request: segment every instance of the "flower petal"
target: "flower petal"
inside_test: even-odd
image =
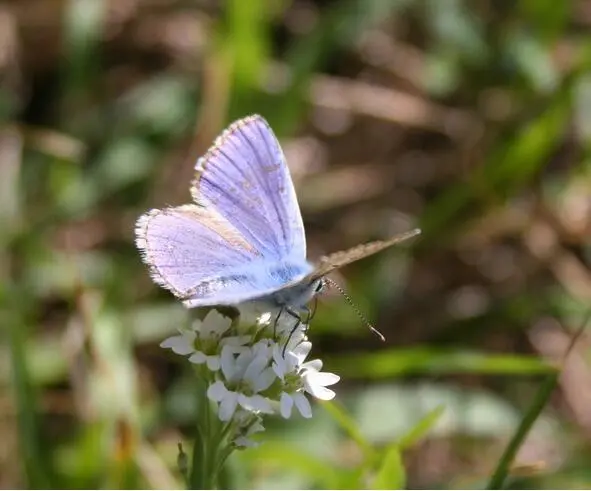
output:
[[[340,380],[339,376],[333,373],[329,372],[317,372],[313,374],[314,384],[325,386],[334,385]]]
[[[292,395],[296,407],[300,413],[304,418],[312,418],[312,412],[310,404],[307,398],[300,391]]]
[[[240,305],[240,323],[244,326],[249,326],[256,325],[259,318],[267,312],[269,311],[269,307],[265,303],[259,302],[250,302]]]
[[[219,417],[221,421],[229,421],[232,417],[237,407],[238,399],[239,394],[231,391],[227,391],[226,395],[220,402],[218,413]]]
[[[221,346],[228,346],[232,347],[234,353],[238,353],[245,349],[245,345],[252,343],[252,336],[243,335],[241,336],[235,336],[223,337],[220,341]]]
[[[255,395],[250,398],[256,410],[262,413],[269,414],[273,414],[274,412],[273,408],[271,404],[268,399],[260,395]]]
[[[170,337],[164,340],[160,345],[160,347],[165,348],[170,348],[175,353],[179,355],[187,355],[193,353],[195,349],[194,347],[194,343],[196,336],[195,332],[187,332],[182,334]]]
[[[248,365],[253,361],[254,355],[251,347],[247,347],[247,349],[239,353],[235,360],[234,365],[235,376],[238,377],[239,373],[241,378]],[[224,346],[222,349],[222,356],[225,349],[227,352],[231,351],[232,348]]]
[[[242,376],[243,379],[252,382],[256,382],[257,377],[258,378],[268,362],[268,359],[263,355],[257,355],[248,365]]]
[[[274,363],[273,361],[272,367],[277,377],[283,380],[285,375],[287,371],[287,366],[286,361],[282,354],[282,349],[279,344],[275,344],[273,348],[273,357]]]
[[[291,415],[292,409],[294,402],[291,396],[287,393],[283,392],[280,399],[280,414],[284,419],[288,419]]]
[[[235,374],[236,370],[236,366],[237,360],[234,359],[234,355],[230,347],[224,346],[221,351],[220,362],[221,370],[224,376],[228,381],[232,379]]]
[[[301,367],[302,370],[311,370],[317,372],[319,372],[322,368],[323,364],[321,360],[319,359],[316,359],[312,360],[302,364]]]
[[[271,322],[272,315],[271,312],[264,312],[258,317],[256,321],[257,325],[259,328],[268,326]]]
[[[291,352],[297,357],[298,361],[298,365],[303,363],[306,358],[310,352],[312,347],[312,343],[308,341],[301,341]]]
[[[231,320],[221,314],[215,310],[211,310],[205,318],[201,327],[201,331],[204,337],[221,337],[229,328],[231,324]]]
[[[314,397],[321,400],[331,400],[336,396],[335,392],[320,385],[312,385],[304,384],[306,392],[310,393]]]
[[[273,358],[274,360],[273,369],[279,378],[283,380],[286,374],[290,373],[295,372],[300,363],[298,357],[295,353],[287,351],[284,357],[283,352],[283,348],[277,344],[274,348]]]
[[[196,364],[202,364],[206,362],[207,356],[203,353],[199,351],[195,351],[189,358],[189,362]]]
[[[268,400],[260,395],[256,395],[249,397],[243,394],[238,394],[238,402],[240,406],[249,411],[256,411],[271,414],[274,412]]]
[[[275,362],[274,361],[271,367],[275,374],[277,378],[278,378],[283,381],[284,380],[285,372],[284,367]]]
[[[206,359],[207,367],[212,371],[218,371],[220,368],[221,364],[220,357],[216,355],[211,355],[206,357],[207,361]]]
[[[274,342],[272,340],[263,338],[253,345],[252,350],[255,357],[261,357],[267,360],[271,359],[272,353],[272,346],[274,346]]]
[[[215,402],[219,402],[223,400],[226,395],[228,391],[223,382],[217,381],[209,386],[207,392],[207,397],[211,400]]]
[[[307,326],[300,326],[294,333],[291,328],[282,334],[287,335],[286,341],[287,345],[286,346],[286,351],[294,351],[302,342],[307,341],[306,333],[307,329]]]
[[[255,380],[251,381],[251,387],[254,392],[261,392],[267,389],[272,385],[276,378],[276,375],[274,371],[271,367],[267,367],[267,368],[263,370]]]

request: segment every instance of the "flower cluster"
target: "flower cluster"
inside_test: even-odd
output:
[[[287,313],[258,312],[254,309],[242,306],[238,318],[232,319],[211,309],[203,321],[197,321],[190,330],[162,341],[161,346],[188,358],[189,362],[203,366],[207,379],[207,398],[217,404],[218,418],[228,426],[232,443],[239,448],[256,445],[251,438],[253,434],[263,431],[263,415],[278,414],[287,419],[292,415],[294,406],[303,417],[310,418],[313,414],[306,394],[322,400],[331,400],[336,394],[326,387],[340,381],[337,375],[321,371],[323,363],[318,359],[306,361],[312,346],[306,336],[307,325]]]

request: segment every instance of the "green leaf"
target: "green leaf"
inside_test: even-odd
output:
[[[257,2],[244,2],[240,0],[230,0],[227,4],[226,10],[229,35],[225,38],[233,55],[234,83],[234,90],[238,92],[249,90],[258,85],[260,75],[263,71],[270,49],[270,36],[268,19],[269,6],[269,0],[261,0]]]
[[[537,38],[549,43],[564,33],[575,7],[576,3],[566,1],[564,2],[558,2],[554,0],[523,0],[515,4],[520,11],[519,14],[528,20],[528,25],[536,26],[534,31]],[[550,46],[549,52],[553,51]]]
[[[336,372],[347,378],[362,378],[369,377],[375,379],[412,374],[432,374],[465,373],[496,374],[510,375],[515,374],[528,375],[541,374],[553,372],[555,368],[534,356],[516,355],[490,354],[463,350],[455,350],[425,347],[416,348],[392,349],[374,353],[349,354],[345,356],[331,359],[327,364]]]
[[[284,470],[291,470],[303,475],[312,480],[323,489],[335,489],[338,482],[341,482],[343,470],[336,467],[329,461],[321,458],[307,451],[299,450],[292,445],[286,445],[275,442],[266,442],[265,444],[255,449],[250,449],[242,455],[243,457],[253,462],[264,462],[266,466],[274,464]]]
[[[357,444],[364,453],[367,459],[369,459],[375,456],[375,451],[362,434],[356,422],[344,409],[344,408],[335,402],[324,402],[322,405],[326,410],[339,425]]]
[[[99,51],[100,39],[105,29],[106,3],[94,0],[68,0],[65,6],[64,13],[63,56],[64,94],[69,100],[71,107],[75,106],[81,93],[89,92],[90,87],[96,84],[98,79],[97,74],[99,70]],[[65,122],[75,128],[74,120],[65,119]],[[80,111],[80,106],[75,108]]]
[[[537,391],[529,408],[525,413],[513,436],[509,442],[498,463],[487,486],[487,489],[503,489],[507,479],[516,454],[536,421],[539,419],[551,396],[557,386],[561,375],[561,371],[557,371],[545,378]],[[571,338],[562,361],[564,363],[577,341],[584,332],[591,318],[591,311],[587,311],[582,322]]]
[[[45,446],[39,420],[37,397],[36,391],[31,381],[29,365],[25,352],[25,341],[27,329],[23,324],[22,316],[15,314],[6,322],[10,328],[11,370],[20,446],[20,458],[25,474],[26,487],[33,489],[50,489],[50,471],[46,455],[48,450]]]
[[[451,187],[425,209],[420,221],[420,225],[423,232],[420,243],[425,245],[436,238],[440,245],[443,236],[449,239],[454,235],[449,227],[466,227],[469,222],[466,218],[474,217],[493,200],[501,202],[511,197],[532,179],[546,163],[561,143],[568,121],[572,116],[570,87],[563,87],[554,100],[529,123],[521,125],[513,138],[494,148],[484,167],[476,169],[471,177],[471,184],[461,183]]]
[[[523,417],[521,421],[498,463],[487,485],[487,489],[503,489],[506,481],[509,476],[511,466],[519,448],[527,436],[533,425],[540,415],[557,385],[560,374],[558,372],[548,376],[541,385],[530,407]]]
[[[401,449],[405,449],[414,445],[421,439],[433,428],[445,411],[445,405],[438,405],[436,408],[429,412],[420,420],[404,435],[398,440],[398,445]]]
[[[382,462],[372,486],[372,489],[402,489],[405,487],[406,479],[406,474],[403,463],[400,448],[396,445],[390,445],[386,451]]]

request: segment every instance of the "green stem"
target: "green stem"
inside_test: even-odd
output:
[[[207,397],[207,387],[210,381],[206,370],[197,370],[197,376],[199,381],[198,390],[198,416],[196,426],[196,431],[189,482],[190,489],[216,489],[221,468],[227,456],[227,435],[228,429],[231,425],[222,425],[218,418],[215,405],[211,403]]]
[[[530,407],[524,416],[513,437],[509,443],[487,485],[487,489],[502,489],[509,474],[511,466],[519,448],[550,398],[559,381],[561,370],[555,372],[547,376],[538,390]],[[575,332],[571,339],[563,358],[561,366],[563,365],[591,319],[591,310],[588,310],[579,327]]]
[[[218,460],[216,468],[216,476],[220,474],[227,459],[235,449],[232,446],[228,445],[224,448],[224,450],[220,452],[219,460]]]
[[[234,427],[233,423],[227,423],[222,427],[218,437],[219,449],[215,463],[215,474],[219,477],[225,462],[229,455],[233,452],[234,448],[227,440],[228,436]]]
[[[546,377],[535,396],[532,404],[524,416],[519,426],[504,452],[496,468],[487,485],[486,489],[503,489],[506,480],[509,474],[512,463],[517,452],[531,428],[545,406],[557,385],[560,374],[559,371]]]
[[[206,445],[205,444],[206,440],[204,432],[204,426],[201,421],[198,421],[195,428],[195,439],[193,449],[192,462],[189,483],[189,489],[207,489],[204,482],[204,462],[207,451]]]
[[[209,436],[208,434],[206,453],[204,461],[204,477],[206,485],[206,489],[215,489],[217,486],[217,476],[215,470],[216,455],[218,450],[217,433],[217,421],[212,413],[212,409],[211,404],[207,401],[206,419],[209,430]]]

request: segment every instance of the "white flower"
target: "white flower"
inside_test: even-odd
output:
[[[270,349],[267,342],[261,341],[248,350],[242,351],[236,358],[229,346],[223,346],[221,356],[221,370],[226,382],[219,380],[210,385],[207,394],[209,399],[219,403],[218,413],[221,421],[230,421],[239,404],[243,409],[256,413],[273,413],[272,408],[268,400],[259,393],[269,388],[275,379],[275,375],[269,366],[270,354]]]
[[[198,331],[200,339],[218,339],[222,337],[230,327],[231,323],[230,319],[222,315],[215,310],[210,310],[202,322],[196,321],[193,328]]]
[[[277,313],[272,312],[266,304],[258,302],[249,302],[241,305],[240,308],[240,320],[242,325],[249,326],[254,326],[258,329],[266,327],[272,324]]]
[[[332,400],[335,396],[335,392],[325,387],[327,386],[335,384],[341,379],[338,375],[328,372],[320,372],[322,365],[321,360],[316,359],[302,365],[302,379],[304,386],[304,390],[318,399],[323,400]]]
[[[277,344],[274,345],[273,350],[273,362],[272,367],[278,378],[284,381],[286,374],[297,373],[298,370],[311,350],[312,344],[307,341],[302,341],[291,351],[285,351],[285,355],[283,354],[284,348]]]
[[[170,337],[164,340],[160,345],[160,347],[165,348],[170,348],[175,354],[182,355],[188,355],[194,352],[195,350],[194,342],[196,338],[196,333],[192,331],[188,331],[178,335]]]
[[[207,355],[200,351],[195,351],[189,358],[189,362],[196,364],[201,364],[206,363],[207,367],[212,371],[220,370],[220,360],[218,355]]]
[[[288,312],[282,312],[279,317],[275,316],[276,321],[273,326],[275,332],[281,337],[284,345],[287,340],[287,350],[289,350],[303,340],[308,327],[302,320],[300,320],[292,314]]]
[[[312,418],[312,412],[310,404],[304,394],[300,391],[296,391],[291,393],[282,392],[280,400],[280,413],[282,417],[286,419],[290,418],[293,406],[295,405],[298,410],[303,417],[308,418]]]
[[[177,354],[185,356],[189,355],[189,362],[196,364],[206,364],[210,371],[216,371],[220,369],[220,352],[223,346],[228,346],[232,348],[233,352],[238,353],[242,350],[243,346],[251,341],[251,336],[225,336],[231,326],[231,321],[214,310],[207,314],[204,320],[195,322],[192,330],[167,339],[162,343],[160,347],[170,348]]]
[[[259,442],[253,441],[250,437],[255,434],[266,430],[262,424],[262,418],[259,416],[242,409],[238,409],[234,415],[234,420],[237,424],[236,434],[232,442],[238,447],[255,447],[259,445]]]
[[[257,327],[261,328],[269,326],[271,323],[272,316],[271,312],[264,312],[257,317],[256,321]]]
[[[210,385],[207,391],[207,395],[210,400],[219,403],[218,411],[218,415],[221,421],[229,421],[232,417],[236,409],[238,401],[238,393],[230,391],[225,387],[224,383],[220,381],[216,381],[214,384]]]
[[[286,419],[290,417],[294,405],[303,417],[308,418],[312,416],[311,407],[303,392],[306,392],[321,400],[330,400],[335,397],[335,392],[325,387],[338,382],[340,378],[334,374],[320,371],[323,363],[318,359],[303,363],[310,351],[312,346],[309,341],[301,341],[294,349],[283,354],[283,350],[277,345],[274,346],[272,367],[276,375],[285,385],[280,397],[280,414]]]
[[[248,434],[239,436],[234,439],[233,442],[237,447],[242,448],[255,448],[257,447],[261,444],[249,438],[250,434],[249,432]],[[261,428],[263,429],[257,430],[258,431],[264,431],[264,427]]]
[[[293,314],[270,310],[266,307],[254,304],[245,309],[241,306],[240,323],[232,321],[212,310],[202,322],[197,322],[191,331],[166,339],[160,346],[171,349],[176,353],[187,357],[191,363],[205,364],[210,372],[203,374],[208,380],[207,398],[217,404],[218,417],[224,422],[231,422],[229,440],[237,447],[251,447],[258,444],[250,437],[264,430],[262,423],[264,414],[278,413],[284,418],[290,418],[295,408],[304,418],[312,418],[312,411],[308,395],[323,400],[331,400],[336,394],[326,387],[339,382],[339,377],[333,373],[321,372],[322,362],[317,359],[305,362],[313,346],[306,336],[308,326],[298,321]]]
[[[306,333],[308,329],[308,325],[302,323],[295,331],[291,332],[287,340],[286,347],[286,351],[293,351],[303,342],[308,340]]]

